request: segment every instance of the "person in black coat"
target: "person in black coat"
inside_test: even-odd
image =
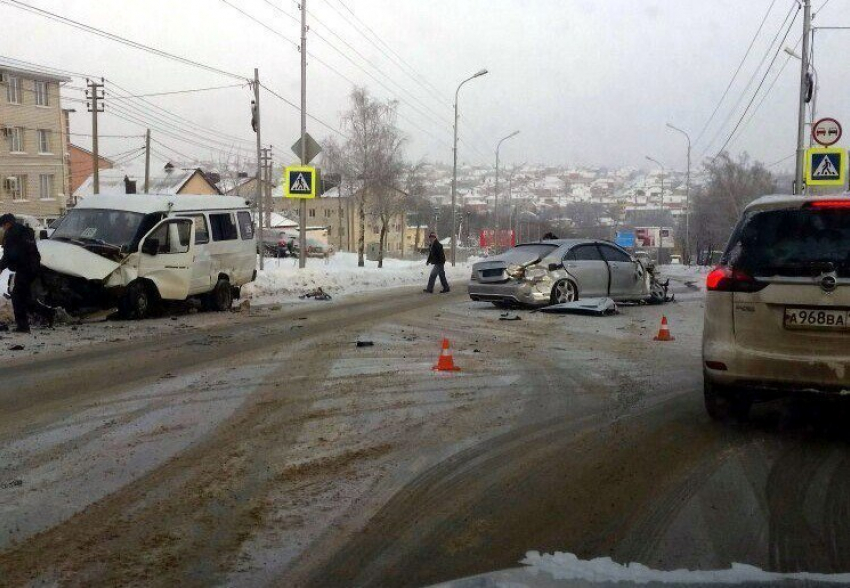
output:
[[[426,265],[433,265],[429,278],[427,287],[423,292],[432,293],[437,277],[439,277],[442,288],[441,293],[446,293],[450,291],[449,285],[445,275],[444,267],[446,260],[444,250],[442,245],[437,238],[436,234],[432,232],[429,236],[430,246]]]
[[[30,310],[41,315],[52,325],[56,311],[40,303],[36,303],[32,300],[31,289],[32,284],[39,272],[41,259],[36,245],[34,233],[32,229],[18,222],[12,214],[5,214],[0,217],[0,240],[3,246],[3,255],[0,261],[0,273],[7,268],[15,273],[14,285],[11,296],[15,320],[17,324],[16,332],[30,333],[29,314]]]

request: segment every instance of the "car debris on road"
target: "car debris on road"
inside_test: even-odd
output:
[[[618,313],[617,304],[610,298],[589,298],[582,300],[551,305],[538,309],[540,312],[564,314],[580,314],[600,316],[606,316]]]

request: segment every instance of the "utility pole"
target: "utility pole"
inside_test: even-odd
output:
[[[796,168],[794,194],[803,194],[803,189],[805,149],[804,145],[805,139],[805,119],[806,101],[808,90],[809,50],[811,31],[811,0],[803,0],[804,17],[803,26],[801,66],[798,113],[798,124]]]
[[[259,264],[260,270],[264,269],[264,262],[265,248],[263,226],[263,194],[262,190],[261,141],[260,96],[260,86],[258,68],[255,68],[253,85],[254,93],[253,111],[252,121],[256,137],[256,154],[257,160],[256,189],[255,200],[256,198],[258,233],[259,235],[260,253]]]
[[[144,192],[145,194],[149,193],[150,163],[150,149],[151,133],[149,127],[146,131],[145,142],[145,165],[144,188]]]
[[[306,133],[307,107],[306,103],[307,97],[306,87],[307,59],[306,36],[307,32],[306,15],[306,0],[300,0],[301,18],[301,42],[300,46],[301,60],[301,165],[307,165],[307,146]],[[306,268],[306,262],[307,244],[306,240],[307,206],[306,199],[301,198],[299,202],[299,268]],[[319,181],[314,176],[313,181]]]
[[[99,194],[99,161],[98,138],[98,121],[97,116],[99,112],[103,112],[103,105],[99,103],[103,98],[103,77],[100,83],[94,82],[87,79],[87,97],[89,101],[87,105],[89,110],[92,114],[92,151],[93,173],[93,194]]]

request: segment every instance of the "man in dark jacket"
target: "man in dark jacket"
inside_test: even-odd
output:
[[[449,285],[446,278],[444,268],[446,259],[443,247],[437,238],[436,234],[432,232],[429,236],[430,246],[426,265],[433,265],[429,278],[427,287],[423,292],[432,293],[437,277],[439,277],[442,287],[441,293],[446,293],[450,291]]]
[[[17,324],[16,332],[30,333],[28,312],[32,311],[44,316],[51,325],[56,313],[50,308],[40,303],[32,302],[31,286],[39,271],[41,258],[36,245],[34,233],[32,229],[18,222],[12,214],[5,214],[0,217],[0,233],[2,233],[3,256],[0,260],[0,272],[8,268],[15,273],[14,285],[11,296],[15,320]]]

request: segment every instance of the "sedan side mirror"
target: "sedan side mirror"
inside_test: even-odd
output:
[[[159,240],[155,238],[148,238],[143,244],[141,249],[142,253],[150,255],[157,255],[159,248]]]
[[[548,266],[548,271],[551,272],[556,271],[562,268],[564,264],[556,263],[550,263]]]

